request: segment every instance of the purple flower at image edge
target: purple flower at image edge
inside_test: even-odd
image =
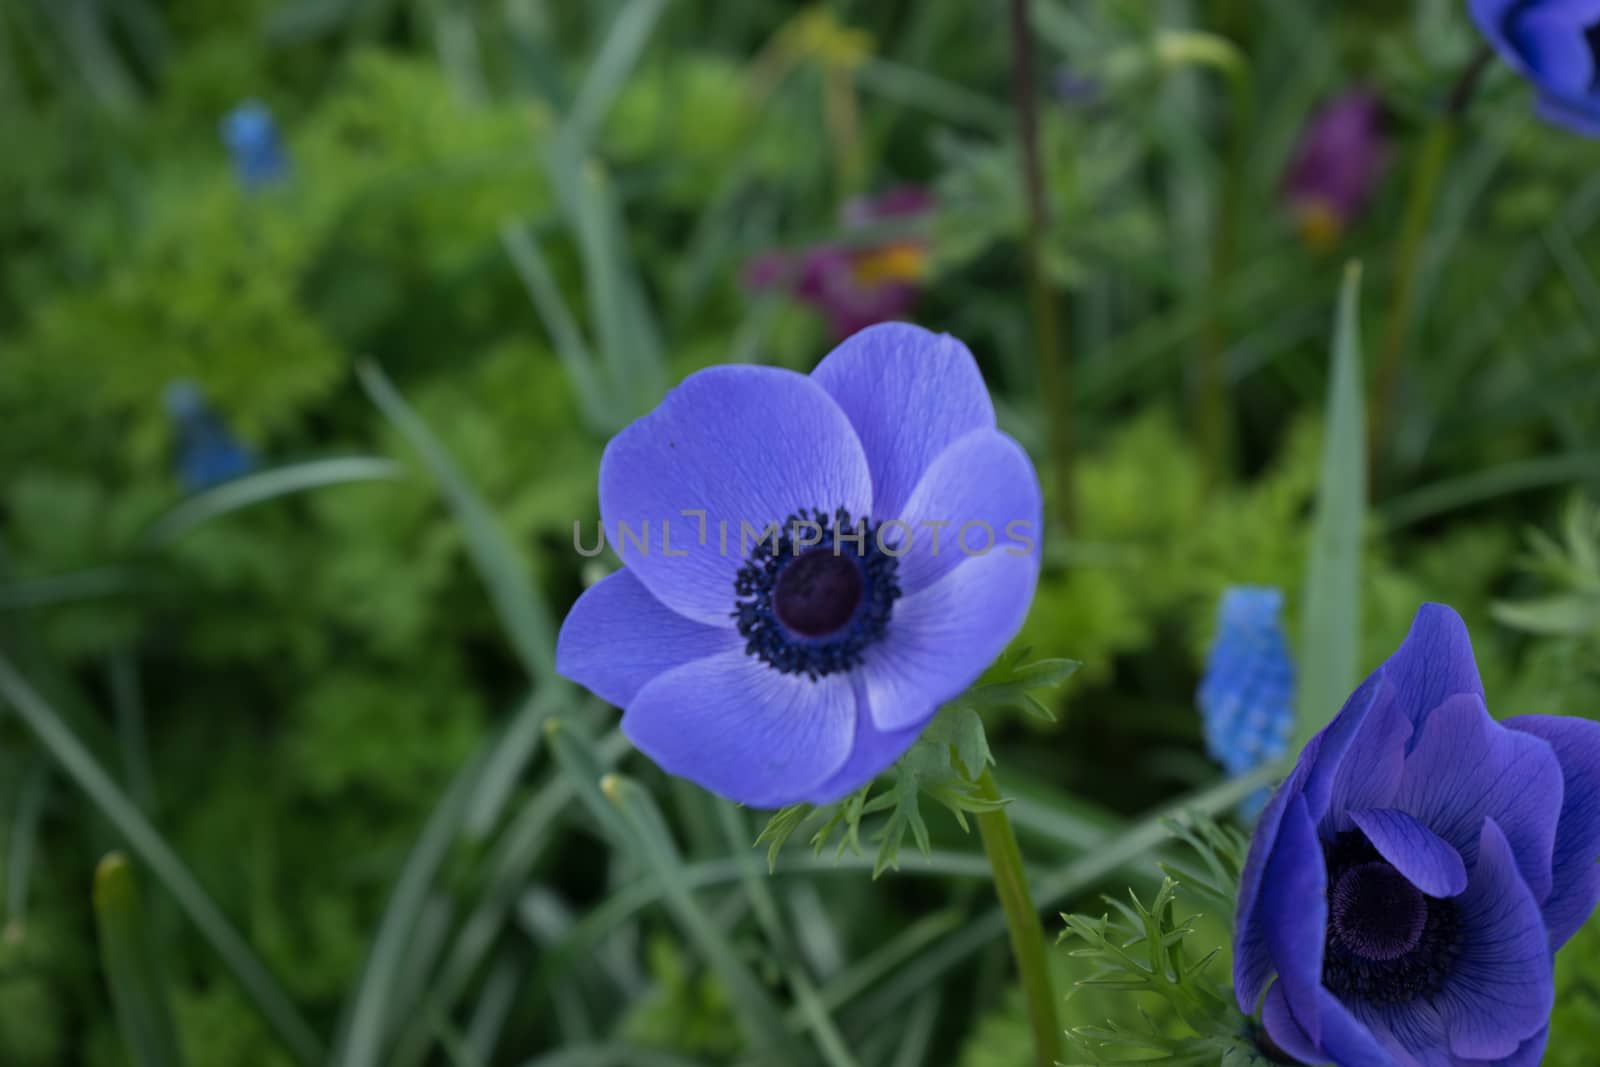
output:
[[[557,670],[625,711],[621,729],[661,768],[756,809],[839,799],[872,780],[910,747],[940,705],[969,687],[1019,630],[1038,577],[1042,507],[1037,475],[1022,448],[996,429],[993,407],[974,358],[959,340],[904,324],[883,324],[859,332],[827,356],[809,376],[767,366],[718,366],[694,374],[608,444],[600,466],[601,520],[625,566],[582,595],[561,627]],[[990,552],[980,531],[957,549],[958,528],[969,522],[997,534]],[[656,540],[647,548],[617,532],[646,524]],[[950,523],[937,542],[923,523]]]
[[[1329,248],[1361,216],[1375,191],[1390,154],[1383,130],[1383,105],[1373,93],[1355,89],[1338,96],[1313,115],[1303,131],[1284,179],[1284,197],[1307,243],[1318,248]]]
[[[1600,3],[1595,0],[1470,0],[1471,11],[1478,25],[1501,58],[1535,86],[1539,97],[1539,113],[1547,120],[1584,135],[1600,138]]]
[[[1543,1055],[1554,996],[1553,955],[1589,917],[1600,895],[1600,722],[1530,714],[1497,722],[1488,714],[1466,627],[1449,607],[1425,604],[1399,650],[1361,684],[1332,722],[1308,743],[1291,775],[1273,796],[1256,829],[1241,882],[1235,940],[1234,982],[1239,1007],[1250,1014],[1261,1000],[1266,1032],[1282,1051],[1304,1062],[1354,1067],[1535,1067]]]

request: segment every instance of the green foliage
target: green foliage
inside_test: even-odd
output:
[[[783,847],[802,829],[810,831],[809,843],[817,856],[834,841],[836,860],[847,849],[860,855],[862,820],[885,810],[889,815],[869,838],[878,845],[872,871],[875,879],[891,868],[898,869],[899,852],[908,833],[924,856],[931,850],[930,832],[921,810],[921,798],[933,799],[951,813],[963,832],[968,831],[967,815],[994,810],[1004,804],[980,796],[976,780],[993,761],[979,708],[1022,707],[1049,717],[1035,693],[1061,686],[1079,667],[1074,660],[1028,660],[1028,649],[1014,649],[1006,653],[964,694],[942,707],[914,744],[892,767],[894,778],[887,790],[874,795],[875,783],[870,783],[840,801],[825,805],[795,804],[781,810],[769,820],[756,841],[767,845],[769,868],[775,870]]]
[[[666,1049],[704,1060],[729,1061],[741,1048],[727,993],[712,975],[696,970],[673,941],[659,936],[651,939],[645,952],[652,987],[649,995],[632,1008],[621,1028],[627,1037],[649,1047]]]
[[[1592,1036],[1600,1029],[1600,924],[1591,919],[1556,956],[1556,978],[1557,1000],[1552,1016],[1550,1040],[1544,1062],[1549,1067],[1582,1067],[1592,1056]]]
[[[1600,505],[1575,495],[1567,507],[1560,543],[1538,529],[1529,532],[1529,554],[1523,565],[1529,575],[1559,590],[1540,599],[1497,602],[1494,615],[1502,623],[1528,633],[1557,637],[1592,639],[1596,648],[1600,650]]]
[[[1068,1031],[1078,1046],[1096,1065],[1157,1057],[1165,1064],[1265,1064],[1251,1039],[1251,1023],[1240,1014],[1216,959],[1225,952],[1227,927],[1199,932],[1197,917],[1181,907],[1180,870],[1167,867],[1168,876],[1148,904],[1133,890],[1126,902],[1113,897],[1103,898],[1111,910],[1100,917],[1064,915],[1067,926],[1061,937],[1079,944],[1070,954],[1093,965],[1093,971],[1077,987],[1118,994],[1120,1009],[1103,1023],[1081,1024]],[[1232,916],[1246,842],[1238,832],[1198,818],[1173,828],[1199,855],[1206,874],[1194,880],[1198,896],[1225,916]],[[1207,942],[1219,933],[1223,942],[1207,948]]]

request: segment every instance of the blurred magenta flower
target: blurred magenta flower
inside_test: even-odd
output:
[[[1400,649],[1362,683],[1333,721],[1308,743],[1289,778],[1272,798],[1255,832],[1241,883],[1235,940],[1234,988],[1241,1010],[1253,1013],[1264,992],[1263,1022],[1274,1043],[1299,1061],[1353,1067],[1536,1067],[1544,1052],[1554,995],[1553,954],[1579,929],[1600,899],[1600,723],[1574,718],[1520,715],[1498,723],[1489,715],[1465,625],[1447,606],[1423,605]]]
[[[1471,0],[1472,14],[1500,56],[1539,90],[1539,113],[1548,120],[1585,135],[1600,138],[1600,3],[1595,0]]]
[[[795,253],[772,251],[757,257],[746,267],[745,284],[755,290],[782,288],[826,314],[836,337],[841,340],[870,325],[903,317],[912,310],[928,268],[928,244],[921,236],[899,236],[875,244],[855,244],[845,241],[823,244]],[[920,186],[898,186],[874,197],[853,199],[844,206],[843,227],[846,232],[863,230],[898,219],[913,219],[931,212],[935,203],[931,193]]]
[[[171,382],[164,391],[164,404],[175,425],[176,437],[176,472],[179,481],[186,491],[197,492],[248,473],[255,465],[252,453],[234,437],[222,419],[208,404],[200,387],[194,382],[186,379]]]
[[[1285,177],[1283,193],[1306,243],[1320,250],[1330,249],[1367,206],[1386,165],[1389,152],[1383,129],[1383,108],[1377,96],[1365,90],[1351,90],[1333,99],[1317,112],[1305,126]]]
[[[1041,493],[1033,466],[1019,445],[997,430],[992,404],[973,356],[960,341],[906,324],[883,324],[862,330],[825,357],[810,376],[768,366],[717,366],[692,375],[608,444],[600,466],[600,511],[624,567],[589,589],[569,612],[558,639],[557,670],[625,711],[621,730],[659,766],[730,799],[758,808],[836,800],[869,782],[909,748],[940,706],[970,685],[1018,631],[1030,606],[1039,570]]]
[[[1280,617],[1283,603],[1282,591],[1270,588],[1236,587],[1225,590],[1218,608],[1217,633],[1197,695],[1207,750],[1234,778],[1246,774],[1286,753],[1294,726],[1295,669]],[[1263,807],[1268,794],[1264,790],[1241,806],[1241,815],[1252,819]]]
[[[238,179],[246,189],[259,189],[282,181],[288,175],[288,161],[281,144],[277,125],[270,110],[262,103],[252,100],[239,105],[223,119],[221,125],[222,140],[230,152]]]

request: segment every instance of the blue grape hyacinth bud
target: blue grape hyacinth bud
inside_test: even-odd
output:
[[[164,394],[165,406],[174,423],[177,438],[176,473],[185,491],[196,492],[246,474],[254,467],[254,459],[250,451],[236,439],[218,414],[209,406],[200,387],[193,381],[179,380],[168,384]]]
[[[282,181],[288,175],[288,160],[283,150],[276,122],[270,110],[259,101],[251,100],[239,105],[221,121],[221,136],[231,155],[239,182],[247,189],[259,189]]]
[[[1294,725],[1295,670],[1281,622],[1282,592],[1273,588],[1235,587],[1225,591],[1219,604],[1217,633],[1197,695],[1207,750],[1234,778],[1245,774],[1286,753]],[[1260,811],[1266,792],[1241,806],[1241,814],[1249,818]]]

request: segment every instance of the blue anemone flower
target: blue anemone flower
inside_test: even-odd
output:
[[[239,181],[247,189],[255,190],[277,183],[288,175],[288,161],[282,147],[276,122],[270,110],[262,102],[251,100],[236,107],[221,121],[221,136],[231,155]]]
[[[1041,498],[1035,470],[1020,445],[997,430],[992,405],[972,353],[955,338],[896,323],[866,328],[839,346],[808,376],[768,366],[718,366],[692,375],[609,443],[600,466],[601,520],[625,566],[583,594],[562,625],[557,670],[624,710],[622,731],[660,766],[725,797],[759,808],[838,799],[871,780],[909,748],[940,705],[968,687],[1022,626],[1038,577]]]
[[[177,438],[176,463],[178,479],[187,491],[193,492],[205,489],[248,473],[254,466],[254,459],[250,451],[236,439],[221,418],[207,403],[199,386],[190,380],[179,380],[168,384],[164,394],[165,406],[175,425]]]
[[[1600,137],[1600,0],[1470,0],[1473,16],[1499,55],[1538,89],[1540,114],[1548,120],[1585,135]]]
[[[1241,1010],[1252,1012],[1265,991],[1263,1022],[1275,1044],[1299,1061],[1353,1067],[1535,1067],[1543,1055],[1554,996],[1553,954],[1588,919],[1600,896],[1600,723],[1570,717],[1520,716],[1498,722],[1489,716],[1465,625],[1450,608],[1424,604],[1401,648],[1358,688],[1332,722],[1308,743],[1291,775],[1274,795],[1255,832],[1241,883],[1235,940],[1234,986]]]

